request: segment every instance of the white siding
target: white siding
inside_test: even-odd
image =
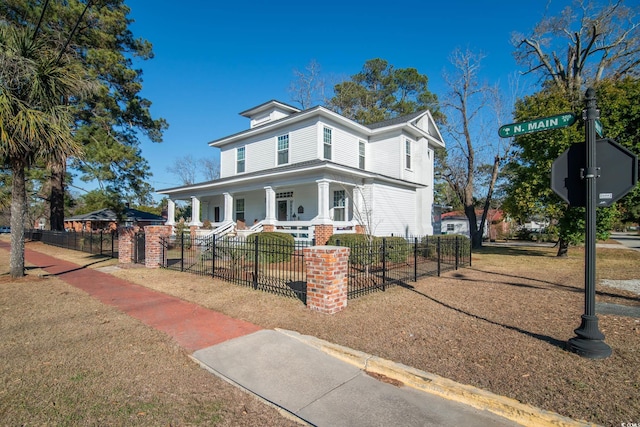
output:
[[[249,138],[239,143],[226,145],[221,151],[221,178],[235,176],[236,166],[236,147],[245,146],[245,173],[249,173],[272,168],[277,166],[277,138],[282,135],[289,134],[289,164],[301,162],[314,159],[316,155],[316,129],[314,121],[310,120],[298,124],[294,127],[284,128]]]
[[[310,160],[315,159],[317,154],[316,144],[317,138],[317,128],[315,125],[316,120],[308,120],[298,124],[289,130],[289,142],[290,146],[289,159],[290,163],[297,163]]]
[[[331,161],[340,164],[352,167],[358,167],[358,141],[362,140],[366,141],[368,139],[363,135],[355,134],[351,131],[333,122],[320,122],[318,125],[318,141],[317,158],[324,159],[323,130],[325,126],[332,130],[332,156]]]
[[[369,166],[367,170],[384,175],[396,178],[400,178],[400,168],[404,167],[404,163],[403,153],[404,147],[399,147],[400,143],[400,135],[387,135],[371,138],[369,147],[367,162]]]
[[[415,192],[411,190],[377,184],[374,184],[372,189],[375,206],[374,208],[372,222],[372,229],[375,235],[384,236],[388,236],[392,234],[395,236],[418,235],[415,222],[416,214],[416,203]]]

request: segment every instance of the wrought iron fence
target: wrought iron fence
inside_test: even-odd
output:
[[[216,236],[196,237],[186,234],[162,238],[163,252],[163,266],[167,269],[217,277],[230,282],[281,295],[297,298],[306,303],[306,276],[303,249],[307,245],[303,243],[292,244],[280,242],[263,241],[259,239],[229,238],[214,238]]]
[[[118,256],[118,234],[116,230],[108,231],[85,232],[65,231],[56,231],[32,229],[33,230],[25,230],[25,238],[35,241],[40,241],[46,244],[73,250],[75,250],[117,258]]]
[[[396,237],[376,238],[368,242],[348,243],[343,244],[350,247],[348,289],[348,298],[355,298],[377,290],[386,290],[387,286],[402,285],[409,281],[417,281],[420,277],[429,276],[439,276],[441,272],[471,265],[471,247],[470,240],[465,236],[430,236],[407,238]],[[335,244],[341,245],[340,239]]]

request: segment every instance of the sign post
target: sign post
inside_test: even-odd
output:
[[[598,171],[596,165],[596,135],[595,122],[599,117],[594,88],[589,88],[586,92],[584,113],[586,146],[586,167],[584,171],[584,178],[586,185],[586,221],[585,254],[585,308],[580,327],[575,329],[576,337],[570,339],[566,345],[569,350],[581,356],[592,359],[601,359],[610,356],[612,352],[611,348],[604,342],[604,334],[599,330],[597,317],[595,313],[596,232],[596,180],[598,176]]]

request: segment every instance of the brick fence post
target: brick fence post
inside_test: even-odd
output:
[[[329,239],[333,234],[333,225],[329,224],[319,224],[314,226],[314,234],[316,245],[326,245]]]
[[[307,274],[307,295],[306,299],[307,307],[311,310],[327,314],[334,314],[347,308],[348,276],[348,260],[350,251],[349,247],[325,246],[316,246],[303,249]]]
[[[123,227],[118,230],[118,259],[119,263],[124,264],[130,264],[134,262],[133,257],[133,248],[135,231],[133,227]]]
[[[161,239],[161,237],[165,237],[171,235],[172,230],[172,226],[168,225],[162,226],[148,226],[144,227],[145,235],[145,267],[150,268],[157,268],[163,264],[163,249]]]

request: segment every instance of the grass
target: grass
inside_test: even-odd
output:
[[[579,325],[584,303],[584,250],[572,247],[567,258],[555,258],[555,248],[526,247],[486,248],[473,253],[473,266],[369,295],[350,301],[346,310],[331,316],[309,311],[299,300],[281,297],[201,276],[159,269],[134,268],[116,270],[114,275],[265,327],[293,330],[405,364],[577,419],[604,425],[618,425],[640,421],[640,318],[599,314],[600,326],[614,354],[605,360],[588,360],[566,351],[564,345]],[[137,372],[152,372],[154,380],[190,369],[184,361],[176,363],[175,348],[162,336],[144,328],[133,342],[113,342],[115,336],[136,334],[140,325],[120,319],[114,332],[91,337],[110,355],[120,352],[133,361],[139,357],[144,362]],[[600,279],[623,280],[640,279],[640,252],[599,248],[597,252],[597,301],[640,307],[640,296],[624,290],[601,286]],[[160,410],[171,402],[150,400],[147,395],[162,396],[167,382],[129,384],[125,395],[148,397],[137,402],[159,404],[142,418],[170,424],[169,414]],[[113,321],[103,324],[106,308],[85,301],[80,312],[62,311],[55,319],[68,321],[72,318],[92,325],[96,329],[115,326]],[[30,243],[28,247],[92,268],[103,265],[86,255]],[[226,408],[238,408],[231,401],[204,399],[184,408],[191,424],[203,414],[200,408],[217,403],[221,405],[222,419],[229,420]],[[30,313],[22,321],[29,323],[34,314],[26,309],[34,304],[24,303],[35,291],[13,284],[22,291],[10,297],[3,294],[2,307],[16,304]],[[76,367],[61,378],[84,374],[81,384],[108,376],[118,377],[118,366],[106,366],[96,378],[86,374],[86,368]],[[182,387],[196,389],[185,377],[171,379]],[[140,340],[154,350],[152,357],[133,343]],[[65,342],[67,347],[83,345],[84,339]],[[38,394],[35,377],[31,381],[30,393]],[[161,375],[158,363],[172,368]],[[77,291],[65,288],[69,295],[77,295]],[[47,308],[50,296],[40,303]],[[54,319],[47,319],[44,324],[56,324]],[[4,382],[12,385],[12,375]],[[74,334],[66,333],[66,341]]]

